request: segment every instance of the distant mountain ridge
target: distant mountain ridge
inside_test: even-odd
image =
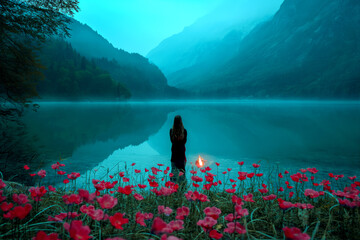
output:
[[[198,20],[190,26],[185,28],[182,32],[174,35],[168,38],[163,41],[147,55],[151,62],[155,63],[164,73],[168,79],[169,84],[173,86],[181,85],[183,81],[187,81],[188,71],[196,76],[200,76],[210,68],[218,64],[219,61],[225,62],[235,56],[240,42],[243,37],[260,22],[264,21],[274,14],[279,7],[283,0],[226,0],[213,11]],[[219,56],[216,60],[213,56]],[[188,80],[194,80],[194,77]],[[261,3],[261,8],[258,7]]]
[[[107,70],[112,76],[114,80],[122,83],[131,92],[132,98],[162,98],[175,96],[180,93],[174,88],[168,86],[166,77],[163,74],[158,67],[151,63],[144,57],[135,53],[129,53],[121,49],[117,49],[102,36],[88,26],[81,23],[74,18],[69,26],[71,37],[66,39],[72,46],[77,51],[82,55],[89,59],[93,59],[101,68]]]
[[[169,75],[169,81],[176,82],[177,87],[189,90],[201,97],[236,98],[269,98],[352,99],[360,99],[360,1],[354,0],[285,0],[274,16],[268,21],[261,23],[237,43],[233,42],[228,52],[233,48],[233,56],[224,59],[220,53],[209,56],[207,62],[182,69]],[[224,46],[223,42],[218,46]]]

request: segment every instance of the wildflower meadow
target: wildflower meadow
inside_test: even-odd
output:
[[[31,166],[26,165],[21,170],[32,176],[37,184],[33,187],[0,180],[0,239],[22,239],[45,240],[72,239],[80,240],[89,239],[119,240],[124,239],[190,239],[194,240],[207,239],[287,239],[296,240],[319,239],[360,239],[359,189],[360,183],[355,176],[345,176],[340,173],[324,173],[320,176],[321,169],[306,168],[293,172],[276,168],[263,172],[261,164],[240,162],[225,171],[219,171],[220,163],[202,167],[193,163],[186,173],[171,173],[170,168],[162,164],[157,164],[148,170],[134,163],[128,168],[121,170],[115,174],[109,174],[100,180],[86,176],[86,186],[78,189],[76,181],[81,173],[63,171],[64,163],[58,162],[51,166],[60,180],[55,186],[46,184],[47,173],[44,169],[33,173]],[[247,172],[243,169],[247,165]]]

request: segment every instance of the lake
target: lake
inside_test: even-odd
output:
[[[169,132],[175,115],[182,115],[184,125],[188,132],[188,140],[186,145],[187,169],[191,168],[189,162],[195,161],[200,154],[206,161],[206,165],[215,168],[215,162],[220,162],[220,172],[229,168],[239,169],[237,161],[245,161],[243,170],[250,169],[252,163],[260,163],[264,171],[268,168],[278,166],[282,169],[293,170],[310,167],[317,167],[324,175],[331,171],[335,174],[355,175],[360,173],[360,102],[269,101],[203,101],[185,102],[144,102],[110,103],[41,103],[38,112],[28,112],[24,117],[29,134],[33,137],[33,144],[38,152],[37,159],[30,163],[33,169],[46,169],[50,175],[54,172],[49,166],[60,159],[66,165],[65,170],[79,172],[83,175],[88,171],[97,179],[109,172],[114,173],[135,163],[134,169],[145,169],[160,163],[170,165],[171,147]]]

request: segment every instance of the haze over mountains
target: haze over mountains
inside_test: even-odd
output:
[[[209,65],[215,65],[219,63],[213,61],[214,56],[223,61],[227,60],[234,56],[242,38],[259,23],[266,20],[274,14],[279,8],[283,0],[225,0],[221,5],[211,12],[198,20],[190,26],[185,28],[181,33],[171,36],[160,43],[156,48],[149,52],[147,57],[161,69],[167,77],[170,85],[176,86],[180,84],[181,79],[177,79],[177,74],[181,75],[181,71],[188,69],[194,70],[194,66],[199,67],[204,64]]]
[[[178,89],[168,86],[166,78],[160,70],[153,64],[149,63],[148,59],[138,54],[131,54],[123,50],[115,48],[105,39],[99,34],[86,25],[72,19],[70,26],[71,37],[66,39],[56,38],[50,39],[45,43],[40,52],[40,57],[45,68],[44,72],[45,80],[40,82],[37,88],[42,99],[81,100],[121,100],[129,98],[136,99],[165,98],[176,97],[179,93]]]
[[[210,14],[184,30],[184,31],[165,40],[148,55],[151,61],[158,65],[168,78],[169,85],[192,91],[200,96],[215,97],[278,98],[360,98],[360,46],[360,1],[352,0],[285,0],[277,12],[275,5],[255,18],[232,25],[221,22],[221,18],[211,18],[217,13]],[[252,1],[255,8],[261,6],[260,3],[269,1]],[[240,13],[240,11],[234,10],[228,14]],[[268,17],[273,9],[274,17]],[[245,13],[252,9],[241,9]],[[226,1],[230,4],[235,2]]]

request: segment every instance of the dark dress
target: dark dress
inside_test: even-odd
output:
[[[172,129],[170,129],[170,139],[172,143],[172,145],[171,152],[172,150],[171,160],[172,166],[174,166],[179,170],[185,173],[185,168],[186,158],[185,153],[186,149],[185,146],[187,139],[187,132],[185,128],[184,131],[184,138],[181,140],[179,140],[174,137]]]

